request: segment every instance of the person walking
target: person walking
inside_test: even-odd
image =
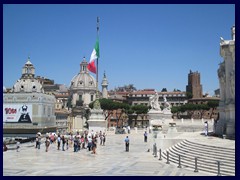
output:
[[[103,146],[105,146],[106,138],[106,134],[104,132],[103,134]]]
[[[20,146],[20,142],[18,141],[17,140],[16,147],[17,152],[19,152]]]
[[[38,149],[40,149],[41,143],[41,134],[39,132],[37,140],[38,142],[37,141],[38,147]]]
[[[126,152],[129,152],[129,141],[130,141],[127,135],[125,139],[124,142],[125,140]]]
[[[93,137],[92,142],[92,154],[96,154],[97,144],[97,137],[95,137],[97,136]]]
[[[45,144],[46,148],[46,152],[48,152],[48,149],[50,145],[50,138],[48,137],[46,137]]]
[[[205,136],[208,136],[208,122],[206,120],[204,124],[205,128],[204,126],[205,130]]]
[[[144,137],[144,142],[147,142],[147,132],[145,130]]]
[[[77,152],[78,150],[77,145],[78,147],[78,141],[76,135],[74,138],[74,142],[73,140],[74,144],[74,152]]]
[[[88,150],[91,151],[92,149],[92,137],[90,135],[88,138]]]
[[[60,150],[60,146],[61,140],[60,134],[59,133],[57,140],[58,145],[57,143],[58,147],[57,145],[58,149],[59,150]]]
[[[64,148],[66,141],[64,135],[62,135],[62,151],[65,151]]]

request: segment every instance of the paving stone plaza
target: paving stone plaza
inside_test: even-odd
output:
[[[35,142],[22,144],[18,153],[16,150],[9,150],[3,153],[3,176],[216,176],[218,172],[214,173],[204,172],[200,170],[195,173],[193,168],[186,167],[178,168],[178,164],[171,163],[166,165],[166,159],[159,160],[159,157],[154,157],[152,152],[153,140],[152,134],[148,134],[148,142],[144,142],[143,134],[145,130],[140,130],[136,131],[132,130],[130,134],[115,134],[108,132],[105,146],[100,146],[98,141],[97,154],[92,154],[86,149],[81,149],[80,152],[74,152],[72,147],[65,151],[57,150],[57,144],[50,145],[49,151],[45,153],[45,146],[43,143],[40,150],[35,149]],[[164,138],[157,142],[158,149],[160,148],[164,150],[175,144],[187,139],[191,141],[200,143],[208,146],[213,145],[217,147],[227,147],[235,150],[235,141],[233,140],[221,139],[221,138],[201,135],[201,131],[197,131],[193,132],[182,132],[170,137],[167,133]],[[125,152],[124,138],[128,135],[130,139],[130,152]],[[151,152],[147,152],[149,148]],[[235,162],[231,163],[235,166]]]

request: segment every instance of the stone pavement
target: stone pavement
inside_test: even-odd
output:
[[[118,135],[112,134],[107,135],[106,140],[106,145],[101,147],[98,143],[97,154],[92,154],[87,150],[82,148],[80,152],[74,152],[72,147],[65,151],[57,150],[57,145],[55,144],[50,145],[49,152],[45,152],[45,144],[42,145],[40,150],[34,148],[35,143],[29,143],[21,144],[20,152],[16,152],[16,150],[10,150],[6,152],[3,152],[3,176],[215,176],[217,175],[204,172],[199,172],[195,173],[193,169],[183,168],[177,168],[177,164],[167,164],[165,159],[159,161],[158,158],[152,155],[152,151],[153,139],[151,134],[149,134],[147,143],[143,143],[143,132],[139,131],[138,133],[132,132],[128,135],[130,138],[130,151],[125,153],[125,148],[124,139],[127,134],[122,134]],[[156,141],[158,145],[166,148],[185,139],[189,139],[189,137],[198,141],[202,139],[202,142],[207,142],[212,145],[215,141],[218,145],[221,144],[228,143],[227,147],[233,147],[236,142],[217,138],[210,138],[202,136],[198,133],[194,133],[180,133],[170,138],[166,136]],[[150,152],[146,151],[150,148]]]

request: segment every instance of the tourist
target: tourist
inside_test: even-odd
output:
[[[47,135],[45,142],[46,152],[48,152],[48,149],[50,145],[50,139]]]
[[[57,143],[58,147],[58,150],[60,150],[61,138],[59,133],[58,136],[57,141],[58,145]]]
[[[83,134],[81,137],[82,150],[83,149],[85,149],[85,139]]]
[[[73,139],[73,135],[74,134],[70,133],[70,146],[72,146],[74,138]]]
[[[55,137],[53,133],[50,133],[50,141],[51,145],[55,140]]]
[[[128,134],[130,134],[130,126],[127,127],[128,131]]]
[[[145,130],[144,137],[144,142],[147,142],[147,132]]]
[[[66,141],[64,135],[62,135],[62,151],[65,151],[64,148]]]
[[[104,132],[103,134],[103,146],[105,146],[106,138],[106,134]]]
[[[3,142],[3,152],[7,151],[8,149],[5,142],[4,144]]]
[[[94,136],[93,140],[92,138],[92,152],[93,150],[92,154],[96,154],[97,144],[97,136]]]
[[[125,140],[126,152],[130,151],[129,150],[129,139],[127,135],[125,139],[124,142]]]
[[[77,147],[78,141],[76,136],[75,136],[73,141],[74,145],[74,152],[77,152],[78,151]]]
[[[17,152],[19,152],[20,146],[20,142],[18,141],[17,140],[16,147]]]
[[[88,136],[88,148],[90,152],[92,148],[92,137],[90,136]]]
[[[100,145],[103,145],[103,135],[101,130],[99,135],[100,139]]]
[[[36,144],[35,148],[39,147],[38,146],[38,134],[36,134]]]
[[[41,135],[42,134],[38,133],[37,142],[38,149],[40,149],[41,143]]]
[[[205,128],[204,126],[205,132],[205,136],[208,136],[208,122],[206,120],[204,124]]]

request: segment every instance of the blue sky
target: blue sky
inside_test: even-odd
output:
[[[226,4],[186,5],[181,4],[175,5],[168,4],[118,5],[99,4],[95,5],[78,4],[68,5],[30,5],[22,4],[20,5],[3,5],[3,85],[10,88],[21,76],[21,70],[29,55],[35,69],[35,74],[55,80],[55,83],[70,85],[70,81],[80,70],[80,63],[85,55],[88,62],[96,40],[96,17],[100,16],[100,25],[99,40],[100,48],[99,71],[99,81],[101,82],[105,69],[109,84],[108,90],[128,84],[133,84],[138,89],[152,88],[161,91],[162,87],[171,91],[175,88],[185,91],[188,79],[189,70],[200,72],[204,92],[208,92],[212,94],[215,89],[220,88],[217,74],[218,64],[223,60],[220,56],[219,49],[220,37],[231,40],[231,28],[235,23],[235,5]]]

